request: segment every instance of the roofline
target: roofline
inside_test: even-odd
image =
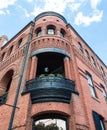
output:
[[[67,24],[67,26],[71,26],[70,27],[80,38],[88,47],[93,53],[103,64],[107,69],[107,66],[100,58],[92,49],[87,43],[78,33],[73,27],[73,26],[70,25],[72,24]]]
[[[3,46],[0,48],[2,49],[6,46],[14,39],[23,31],[34,22],[32,21],[31,21],[24,27],[15,35]]]
[[[36,21],[41,18],[45,16],[54,16],[58,17],[64,21],[66,25],[67,23],[67,22],[65,18],[60,14],[52,11],[49,11],[41,13],[35,17],[35,21]]]

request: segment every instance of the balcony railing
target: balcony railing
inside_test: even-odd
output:
[[[68,79],[57,77],[50,77],[46,76],[48,77],[39,78],[30,80],[26,82],[26,88],[23,92],[22,95],[27,94],[25,93],[30,93],[31,97],[32,103],[45,102],[51,101],[60,102],[70,103],[71,95],[73,93],[79,94],[77,93],[79,92],[75,91],[75,82]]]

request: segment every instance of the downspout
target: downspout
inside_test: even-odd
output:
[[[12,112],[9,124],[8,130],[12,130],[13,121],[14,119],[15,111],[17,107],[17,103],[20,90],[22,80],[24,72],[24,70],[26,63],[28,55],[28,52],[31,40],[32,40],[32,36],[34,28],[34,22],[32,22],[31,25],[30,31],[26,45],[25,53],[22,65],[22,68],[19,81],[18,84],[18,85],[15,98],[14,103],[13,107],[14,105]]]

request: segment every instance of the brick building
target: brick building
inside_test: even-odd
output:
[[[54,130],[107,130],[107,94],[106,96],[107,88],[107,67],[102,61],[88,45],[75,30],[70,24],[68,24],[65,18],[59,14],[54,12],[45,12],[38,15],[34,20],[29,23],[9,41],[5,35],[0,37],[0,130]]]

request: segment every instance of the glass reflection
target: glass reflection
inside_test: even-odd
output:
[[[41,119],[36,121],[35,122],[35,130],[66,130],[66,122],[64,120],[60,119]]]

